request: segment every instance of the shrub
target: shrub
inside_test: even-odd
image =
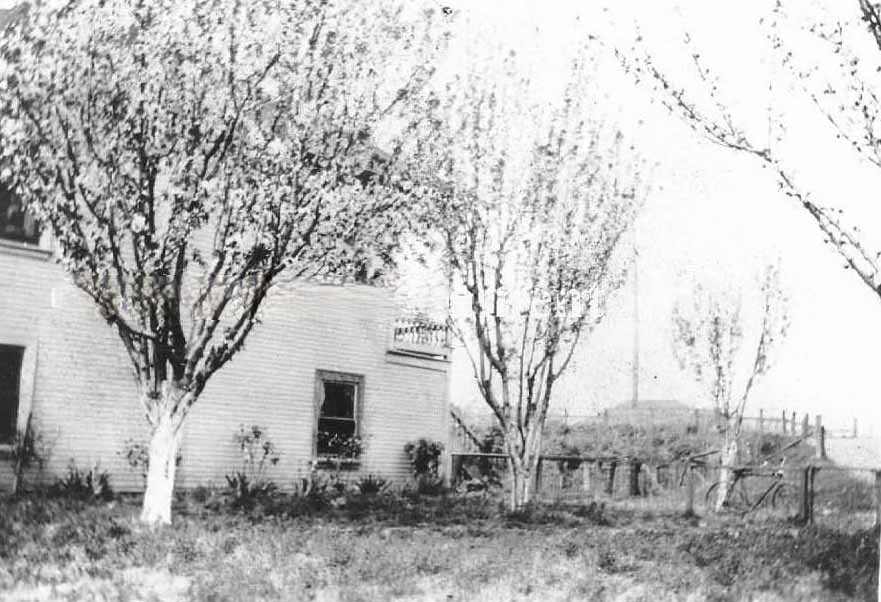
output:
[[[442,478],[438,477],[427,476],[418,480],[417,485],[417,493],[425,495],[440,495],[447,492],[447,487]]]
[[[68,467],[68,473],[66,477],[58,480],[50,489],[50,494],[55,496],[81,500],[100,499],[107,500],[113,498],[113,492],[109,482],[109,474],[105,471],[99,471],[99,466],[96,464],[87,471],[82,471],[72,462]]]
[[[419,480],[426,477],[430,477],[437,478],[439,474],[440,460],[444,447],[442,443],[422,438],[416,441],[407,443],[404,449],[407,454],[415,476]]]
[[[258,498],[267,496],[277,490],[276,486],[273,482],[264,480],[258,481],[253,481],[245,474],[239,471],[231,475],[225,475],[228,487],[233,494],[234,499],[238,501],[251,500]]]
[[[265,478],[265,472],[268,466],[277,464],[280,457],[273,444],[259,425],[251,425],[246,428],[243,424],[233,438],[241,453],[242,463],[241,469],[225,476],[228,485],[237,503],[253,501],[258,498],[267,496],[277,490],[276,484]]]
[[[382,493],[388,489],[391,483],[386,479],[382,477],[370,474],[368,474],[360,479],[356,484],[358,491],[363,495],[373,495]]]
[[[32,417],[29,415],[24,431],[18,431],[12,436],[10,457],[14,471],[12,491],[13,495],[20,492],[23,487],[24,475],[26,470],[34,466],[42,470],[49,455],[49,448],[41,433],[37,431],[33,424]]]

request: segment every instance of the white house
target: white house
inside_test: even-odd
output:
[[[252,332],[244,349],[213,377],[186,422],[177,481],[179,487],[224,483],[224,476],[240,467],[241,459],[233,437],[241,425],[260,425],[281,454],[269,475],[281,486],[292,483],[328,452],[318,432],[358,435],[364,442],[362,454],[347,464],[346,470],[379,475],[399,481],[410,477],[404,446],[409,441],[422,437],[446,442],[448,431],[449,352],[445,330],[422,323],[401,321],[391,290],[365,285],[303,284],[267,300],[262,323]],[[147,429],[129,360],[117,335],[103,322],[87,297],[71,284],[52,258],[49,242],[22,213],[13,196],[0,189],[0,491],[12,484],[11,443],[14,432],[23,430],[28,418],[45,445],[48,458],[39,479],[50,481],[65,474],[71,462],[82,469],[97,464],[109,474],[114,490],[136,490],[143,487],[142,476],[130,468],[121,453],[128,441],[146,441]]]

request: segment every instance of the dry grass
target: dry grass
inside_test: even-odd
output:
[[[538,508],[515,515],[503,514],[491,500],[386,496],[352,497],[335,507],[278,497],[244,511],[190,499],[180,504],[174,528],[151,531],[132,520],[138,509],[132,500],[96,504],[30,499],[0,502],[0,599],[279,600],[728,600],[875,599],[878,532],[842,533],[825,529],[799,529],[785,523],[686,519],[670,514],[647,516],[634,509],[605,516],[588,508]]]

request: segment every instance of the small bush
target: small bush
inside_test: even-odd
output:
[[[241,472],[237,472],[234,474],[225,476],[228,487],[232,493],[235,501],[240,503],[247,501],[253,501],[260,498],[268,496],[276,491],[277,487],[273,482],[264,480],[258,481],[251,481],[247,475]]]
[[[80,500],[100,499],[109,501],[113,496],[113,492],[109,482],[109,474],[105,471],[100,471],[97,463],[87,471],[80,470],[75,464],[70,463],[67,476],[58,480],[50,489],[50,494],[56,497],[63,497]]]
[[[410,462],[416,481],[418,493],[433,495],[444,491],[444,485],[440,475],[440,460],[444,447],[442,443],[421,438],[419,440],[407,443],[404,448]]]
[[[390,482],[386,479],[382,477],[370,474],[368,474],[360,479],[356,484],[356,487],[361,495],[373,495],[382,493],[390,488]]]
[[[13,493],[18,493],[22,490],[24,483],[24,477],[26,470],[34,466],[41,470],[44,466],[50,452],[49,447],[41,433],[37,431],[30,415],[24,430],[15,432],[12,438],[10,458],[14,472]]]
[[[240,470],[225,476],[229,489],[233,496],[234,504],[239,505],[243,504],[248,505],[275,492],[277,488],[273,482],[265,478],[265,472],[268,467],[277,464],[280,457],[273,444],[259,425],[251,425],[246,428],[243,424],[234,438],[242,458],[242,466]]]
[[[419,440],[407,443],[404,448],[416,477],[431,476],[436,477],[439,473],[439,464],[444,448],[442,443],[421,438]]]

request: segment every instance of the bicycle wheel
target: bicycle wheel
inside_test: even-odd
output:
[[[787,503],[788,494],[785,486],[782,482],[776,486],[775,490],[771,496],[771,508],[777,508],[779,503],[779,507],[784,507]]]
[[[720,483],[718,480],[710,485],[705,494],[705,503],[708,507],[714,503],[713,499],[716,492]]]

